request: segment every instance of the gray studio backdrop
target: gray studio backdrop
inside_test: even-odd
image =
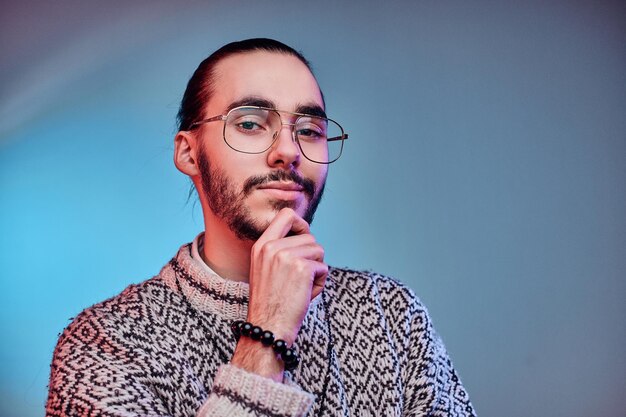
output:
[[[82,308],[115,294],[128,285],[150,277],[202,228],[200,208],[186,202],[188,182],[171,163],[175,113],[187,80],[201,59],[225,42],[256,36],[275,37],[303,51],[311,60],[328,102],[328,114],[342,123],[350,135],[343,158],[331,168],[327,192],[313,228],[332,264],[379,271],[408,283],[426,303],[481,416],[623,416],[626,411],[625,317],[626,271],[626,15],[623,1],[498,1],[332,2],[153,2],[3,2],[0,17],[0,241],[1,285],[0,416],[42,416],[51,354],[58,334]]]

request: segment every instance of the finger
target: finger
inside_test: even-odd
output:
[[[317,274],[317,266],[310,267],[308,262],[315,262],[324,263],[324,249],[318,244],[314,242],[307,243],[296,246],[285,246],[284,240],[292,238],[286,238],[270,242],[262,249],[268,251],[259,253],[267,262],[256,262],[255,258],[252,259],[252,269],[258,273],[272,274],[272,271],[280,270],[287,271],[291,269],[299,275],[306,270],[306,274],[311,278],[315,279],[315,274]],[[277,244],[283,246],[280,250],[275,248],[267,249],[268,246]],[[308,266],[298,273],[298,264]],[[303,260],[306,264],[301,264]]]
[[[300,261],[312,261],[323,262],[325,253],[323,247],[317,243],[311,234],[302,235],[287,237],[270,241],[262,245],[257,242],[253,249],[253,255],[251,259],[251,271],[254,276],[271,276],[277,270],[291,269],[294,265]],[[309,277],[312,277],[313,272],[309,272]]]
[[[314,242],[309,243],[296,246],[288,246],[281,249],[277,251],[274,259],[304,259],[316,261],[323,262],[324,256],[324,249],[318,244]]]
[[[258,251],[264,255],[262,256],[273,256],[281,251],[308,245],[319,245],[311,234],[306,234],[302,235],[290,236],[287,237],[273,240],[260,244],[256,244]]]
[[[322,246],[316,243],[311,244],[298,246],[299,247],[294,248],[294,254],[302,258],[311,260],[323,263],[325,254],[324,250]]]
[[[328,267],[325,263],[321,262],[317,262],[314,277],[314,279],[311,291],[311,300],[318,296],[323,290],[325,285],[326,279],[328,275]]]
[[[265,231],[256,242],[262,244],[270,240],[279,239],[285,237],[290,231],[294,235],[310,234],[309,224],[299,216],[291,209],[285,208],[280,210]]]

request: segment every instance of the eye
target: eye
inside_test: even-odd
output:
[[[266,120],[260,118],[252,117],[246,117],[233,121],[232,125],[236,130],[236,131],[246,135],[253,135],[260,134],[264,133],[268,131],[268,124]]]
[[[319,137],[320,135],[320,133],[315,131],[312,129],[300,129],[296,132],[299,136],[312,137]]]
[[[250,121],[243,121],[238,124],[238,125],[241,129],[246,130],[252,130],[260,128],[260,127],[257,123]]]
[[[311,141],[317,141],[326,139],[326,134],[325,129],[313,123],[305,123],[303,124],[298,124],[296,127],[296,133],[299,139]]]

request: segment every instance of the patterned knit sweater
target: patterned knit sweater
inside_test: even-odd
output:
[[[193,244],[185,244],[157,276],[138,285],[131,285],[119,295],[83,311],[60,336],[52,361],[46,415],[53,416],[346,416],[475,416],[473,409],[441,341],[433,329],[427,312],[410,290],[395,280],[373,273],[331,268],[323,294],[312,301],[295,344],[301,358],[301,364],[280,383],[246,372],[228,363],[236,344],[229,325],[234,320],[247,318],[248,284],[223,279],[211,272],[198,255],[198,237]]]

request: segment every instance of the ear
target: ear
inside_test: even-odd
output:
[[[174,141],[174,163],[178,170],[191,177],[199,175],[199,169],[197,163],[197,154],[199,150],[197,148],[198,143],[195,136],[188,131],[179,131],[176,135]]]

